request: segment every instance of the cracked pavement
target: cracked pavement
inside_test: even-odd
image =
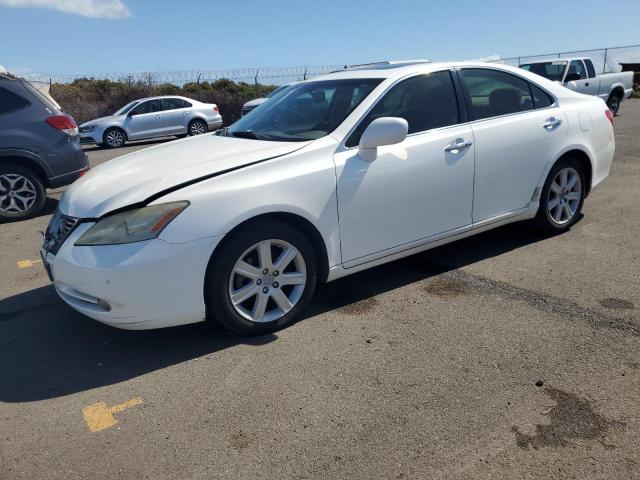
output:
[[[640,190],[640,100],[625,101],[615,122],[617,151],[610,177],[586,199],[583,218],[567,234],[545,238],[521,224],[504,227],[321,286],[306,318],[284,332],[246,340],[203,324],[146,332],[118,331],[83,317],[58,300],[40,264],[18,269],[18,260],[37,260],[40,237],[60,194],[54,192],[43,216],[26,222],[0,225],[0,405],[0,478],[156,478],[274,479],[279,478],[384,479],[538,479],[543,478],[640,479],[640,265],[638,197]],[[143,146],[149,142],[115,151],[90,150],[93,165]],[[82,413],[89,410],[103,416],[94,419],[101,427],[90,431]]]

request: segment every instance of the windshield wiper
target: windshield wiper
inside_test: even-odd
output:
[[[257,134],[251,130],[246,130],[240,131],[229,132],[232,136],[240,138],[245,138],[259,140],[274,140],[270,136],[263,134]]]

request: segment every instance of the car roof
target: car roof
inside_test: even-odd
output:
[[[520,63],[523,65],[528,64],[546,63],[551,62],[569,62],[575,60],[583,60],[590,57],[555,57],[553,58],[542,59],[538,60],[525,62]]]
[[[343,79],[380,78],[384,79],[401,77],[415,73],[436,71],[446,69],[467,67],[495,68],[513,72],[522,75],[524,71],[517,67],[495,62],[463,61],[450,62],[406,61],[400,61],[382,65],[374,64],[358,66],[355,68],[348,68],[320,76],[308,81]]]
[[[199,101],[186,97],[179,95],[164,95],[162,96],[156,96],[146,97],[134,100],[133,101],[141,102],[151,100],[170,98],[178,98],[191,102],[195,102],[200,103]]]

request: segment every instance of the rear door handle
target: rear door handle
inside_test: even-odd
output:
[[[562,120],[552,117],[545,121],[542,125],[542,127],[548,130],[551,130],[562,124]]]
[[[443,151],[456,154],[465,149],[473,145],[473,142],[469,140],[457,139],[453,143],[445,147]]]

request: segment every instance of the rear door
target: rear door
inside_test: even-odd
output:
[[[565,116],[551,95],[539,87],[516,75],[496,69],[486,68],[462,68],[459,73],[465,92],[465,99],[475,141],[475,168],[473,214],[474,224],[523,209],[528,206],[547,163],[559,148],[568,130]]]
[[[164,128],[164,122],[162,109],[160,100],[155,99],[143,102],[132,110],[125,121],[124,126],[129,139],[136,139],[162,135]]]
[[[163,98],[162,101],[164,120],[164,127],[167,134],[180,134],[187,133],[187,125],[189,118],[190,108],[192,107],[191,103],[179,98]]]

